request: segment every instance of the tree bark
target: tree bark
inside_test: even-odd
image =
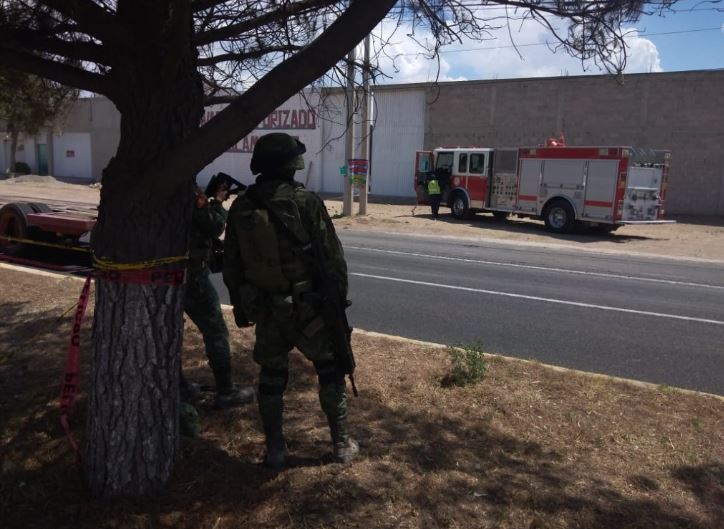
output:
[[[17,147],[19,132],[15,129],[14,125],[9,125],[11,139],[10,146],[9,165],[9,169],[10,173],[15,173],[16,156],[17,152]]]
[[[187,253],[195,174],[189,169],[172,178],[162,167],[150,176],[144,170],[183,141],[197,128],[203,111],[203,91],[196,64],[196,50],[190,45],[191,25],[190,13],[183,33],[165,34],[167,17],[180,16],[175,2],[165,4],[166,16],[155,16],[136,1],[119,2],[118,11],[134,30],[131,49],[116,59],[111,75],[116,95],[113,99],[121,114],[121,138],[117,153],[104,171],[98,219],[91,239],[96,258],[123,266],[161,258],[183,256]],[[94,328],[85,471],[91,494],[104,497],[121,494],[142,495],[161,491],[171,474],[178,450],[178,380],[182,339],[183,287],[130,283],[97,278]],[[153,195],[143,190],[148,177],[160,183]],[[174,263],[163,268],[179,269],[184,263]]]

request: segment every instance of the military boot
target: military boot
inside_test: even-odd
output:
[[[268,395],[260,392],[258,402],[259,411],[265,436],[266,453],[264,457],[263,464],[272,469],[278,471],[282,470],[286,465],[288,455],[288,451],[283,432],[282,424],[283,422],[283,397],[280,395]]]
[[[324,380],[319,389],[319,398],[321,406],[328,420],[333,448],[334,462],[348,464],[359,454],[359,444],[347,434],[347,411],[345,385],[343,380],[326,381],[320,376],[320,381]]]
[[[233,384],[231,378],[231,370],[230,366],[215,367],[213,370],[216,386],[216,395],[214,403],[214,408],[219,409],[226,409],[252,403],[255,398],[255,392],[253,387],[241,387],[237,384]]]
[[[348,435],[346,431],[346,420],[342,421],[328,418],[329,422],[333,446],[334,461],[338,463],[347,464],[351,463],[354,458],[359,454],[359,446],[358,442]]]
[[[266,451],[263,462],[263,465],[273,470],[280,471],[284,469],[286,465],[288,456],[288,449],[281,428],[277,431],[271,431],[265,432],[266,440],[265,439]]]
[[[253,387],[241,387],[235,384],[231,387],[221,391],[217,390],[213,408],[220,409],[226,409],[252,403],[255,399],[255,391]]]
[[[195,438],[199,436],[201,428],[201,421],[198,412],[195,407],[190,404],[185,402],[181,402],[179,412],[179,428],[182,436]]]

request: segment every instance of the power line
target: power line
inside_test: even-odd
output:
[[[492,50],[518,48],[538,46],[548,46],[552,43],[546,42],[537,42],[535,43],[527,43],[512,45],[507,45],[483,47],[469,48],[453,50],[439,50],[439,54]],[[722,31],[721,25],[720,27],[702,28],[663,32],[638,33],[638,36],[656,36],[682,34],[712,31]],[[425,52],[411,52],[407,53],[399,54],[404,56],[415,55],[423,55]]]

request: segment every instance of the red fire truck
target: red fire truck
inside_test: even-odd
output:
[[[426,182],[433,175],[437,176],[443,189],[442,205],[448,205],[454,218],[467,218],[477,212],[489,211],[501,220],[511,214],[542,219],[549,230],[559,233],[571,232],[577,225],[584,224],[602,231],[613,231],[623,224],[670,223],[663,218],[670,160],[670,151],[618,146],[606,147],[568,147],[563,140],[549,139],[545,146],[518,148],[438,148],[433,151],[418,151],[416,155],[415,188],[418,204],[427,204]]]

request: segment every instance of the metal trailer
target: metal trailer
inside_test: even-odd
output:
[[[467,218],[477,212],[491,211],[498,219],[513,215],[543,219],[548,230],[559,233],[568,233],[581,224],[610,232],[625,224],[672,223],[663,219],[670,161],[670,151],[623,147],[568,147],[549,140],[548,145],[540,147],[499,149],[485,148],[438,148],[433,151],[418,151],[416,156],[415,187],[418,204],[427,204],[425,183],[432,173],[439,178],[443,187],[442,204],[447,204],[455,218]]]
[[[78,266],[54,266],[40,260],[27,258],[36,256],[38,250],[47,249],[65,251],[77,251],[90,254],[89,235],[96,222],[95,218],[71,214],[60,211],[53,211],[47,204],[41,203],[15,202],[3,205],[0,209],[0,256],[3,260],[34,265],[42,264],[46,267],[68,270],[79,268]]]

